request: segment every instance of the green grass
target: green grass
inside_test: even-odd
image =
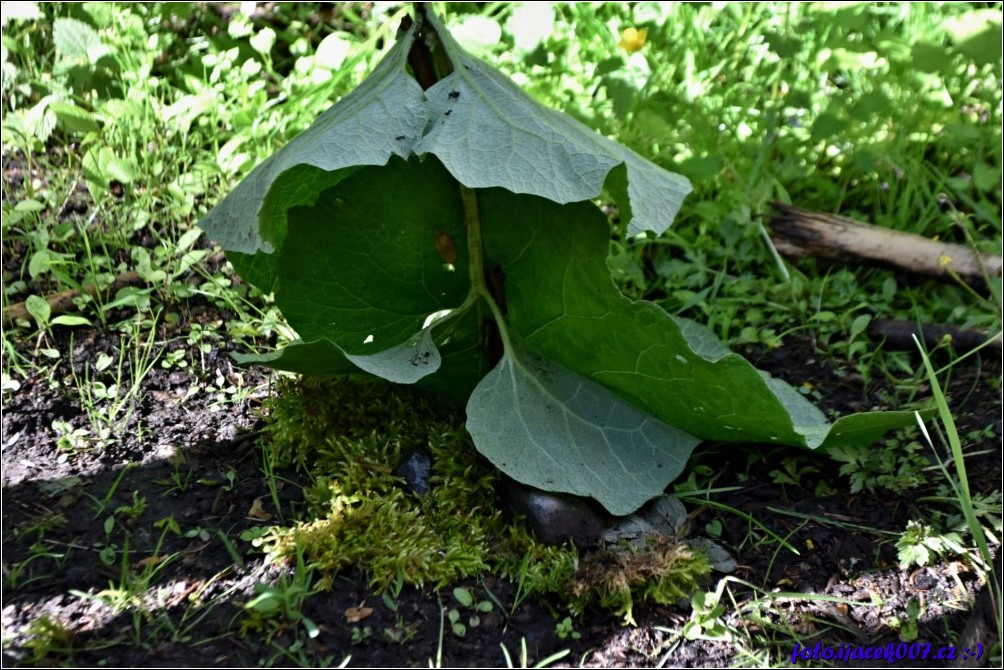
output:
[[[1000,3],[901,4],[556,4],[527,21],[518,7],[505,3],[445,5],[449,25],[531,94],[692,180],[695,187],[674,227],[660,239],[626,238],[614,227],[610,267],[625,292],[708,324],[729,344],[774,348],[802,338],[864,379],[890,381],[901,404],[933,392],[939,416],[933,444],[946,445],[945,486],[925,505],[955,504],[958,519],[939,511],[937,533],[959,530],[972,561],[990,566],[985,528],[1000,504],[967,489],[964,446],[986,437],[959,435],[943,387],[957,359],[936,371],[927,357],[885,350],[867,338],[867,325],[874,317],[950,323],[993,335],[1001,331],[1001,279],[979,294],[960,285],[911,280],[884,270],[779,260],[764,233],[774,199],[1000,254],[1002,197]],[[5,398],[36,377],[80,403],[89,418],[87,427],[56,426],[64,454],[108,446],[111,426],[133,412],[143,379],[154,365],[185,372],[220,404],[239,401],[245,391],[207,370],[204,355],[228,340],[239,350],[265,351],[293,337],[269,299],[241,285],[227,264],[212,272],[213,250],[193,225],[249,171],[363,79],[389,47],[407,6],[338,5],[322,18],[312,5],[279,5],[247,17],[231,6],[227,15],[197,4],[38,4],[36,17],[7,17],[2,42],[3,161],[3,307],[28,301],[29,315],[4,325],[2,389]],[[927,479],[917,437],[906,433],[867,453],[840,453],[845,473],[862,489],[910,491]],[[748,652],[747,663],[770,662],[755,646],[780,650],[795,633],[772,630],[770,645],[712,613],[724,597],[720,584],[678,635],[732,635]],[[66,334],[91,327],[119,334],[119,349],[92,367],[75,369]],[[39,620],[40,651],[70,644],[61,622]],[[681,478],[692,492],[711,488],[699,458]],[[41,298],[76,290],[70,310],[48,312]],[[201,304],[221,309],[223,323],[193,321],[186,317]],[[619,45],[626,28],[645,29],[645,43],[633,53]],[[499,40],[485,39],[471,17],[499,26]],[[779,483],[797,480],[808,461],[776,473]],[[751,540],[783,545],[785,539],[761,534],[751,516]],[[131,270],[139,279],[112,291],[107,288]],[[996,16],[996,33],[984,31],[987,15]]]

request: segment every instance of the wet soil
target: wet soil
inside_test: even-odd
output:
[[[318,625],[316,638],[304,636],[295,617],[285,626],[266,625],[244,606],[260,592],[259,584],[290,584],[296,568],[270,565],[249,540],[257,529],[296,517],[303,507],[295,473],[277,473],[286,486],[270,490],[260,455],[261,401],[273,390],[266,372],[234,368],[225,338],[206,353],[190,347],[180,335],[189,321],[226,322],[213,305],[194,305],[177,331],[162,330],[157,341],[170,342],[148,374],[133,380],[126,365],[120,388],[136,384],[135,401],[108,423],[106,444],[94,441],[102,425],[80,393],[86,379],[112,384],[111,372],[94,372],[101,353],[118,360],[119,336],[103,330],[54,330],[49,346],[62,356],[3,395],[3,665],[196,666],[337,665],[350,655],[353,667],[505,666],[504,646],[518,666],[523,640],[530,664],[567,650],[553,665],[606,667],[715,666],[791,661],[792,629],[805,646],[900,644],[911,601],[920,606],[916,642],[956,646],[982,585],[970,563],[958,558],[900,570],[895,543],[910,519],[924,521],[941,474],[931,467],[928,483],[900,495],[881,490],[853,493],[836,463],[790,449],[705,444],[691,463],[705,485],[720,489],[710,504],[688,499],[695,535],[714,534],[740,564],[722,597],[724,629],[710,626],[693,639],[682,636],[684,625],[698,617],[688,606],[635,606],[635,627],[606,612],[591,611],[573,621],[574,635],[558,636],[562,612],[551,603],[519,599],[516,586],[491,576],[467,584],[479,599],[492,596],[501,604],[461,638],[443,626],[443,606],[452,603],[450,594],[406,587],[392,599],[372,593],[360,571],[340,574],[296,611]],[[955,368],[948,394],[962,434],[980,434],[967,440],[970,488],[985,495],[1001,489],[1000,358],[972,356]],[[892,407],[897,393],[883,381],[866,384],[848,368],[822,358],[809,343],[792,340],[779,350],[742,352],[761,368],[818,394],[817,403],[833,414]],[[792,462],[809,468],[790,481],[778,475]],[[951,660],[901,660],[897,666],[951,664]],[[173,349],[188,366],[162,367]],[[35,341],[16,344],[30,359]],[[991,638],[961,641],[989,649]]]

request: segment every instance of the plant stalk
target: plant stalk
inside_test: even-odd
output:
[[[482,298],[487,304],[495,320],[499,337],[501,341],[502,351],[493,351],[493,358],[500,358],[503,351],[511,348],[502,312],[487,281],[484,265],[484,251],[476,191],[461,184],[460,188],[464,212],[469,261],[469,274],[471,286],[471,295]]]

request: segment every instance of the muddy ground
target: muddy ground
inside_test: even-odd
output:
[[[233,368],[225,337],[208,352],[186,351],[187,369],[154,367],[140,382],[130,416],[114,421],[107,447],[59,434],[53,422],[80,429],[91,425],[76,383],[104,352],[117,360],[119,337],[103,330],[55,329],[50,344],[62,357],[3,395],[3,665],[199,666],[336,665],[351,655],[350,665],[416,667],[438,662],[451,666],[505,666],[502,642],[518,666],[522,639],[531,664],[566,649],[570,652],[554,665],[621,666],[725,666],[790,660],[792,630],[808,645],[876,645],[902,641],[892,623],[910,621],[908,602],[921,604],[916,640],[938,646],[956,644],[967,625],[979,624],[969,613],[982,586],[971,566],[958,558],[908,570],[899,569],[894,542],[910,519],[923,520],[939,473],[929,470],[930,483],[897,496],[887,491],[851,493],[849,481],[826,459],[808,461],[818,471],[803,473],[796,483],[779,483],[776,473],[797,450],[771,448],[755,458],[748,447],[705,445],[694,460],[715,470],[714,487],[738,487],[713,499],[746,513],[788,541],[799,553],[783,548],[739,515],[688,504],[696,530],[711,527],[740,564],[734,577],[764,590],[828,595],[838,600],[778,599],[770,608],[753,601],[751,588],[734,581],[723,600],[733,642],[709,628],[705,639],[685,640],[678,633],[693,614],[687,607],[637,606],[635,628],[608,613],[592,611],[574,621],[575,636],[559,637],[550,604],[526,600],[510,615],[497,609],[463,637],[441,632],[441,608],[452,596],[404,587],[393,607],[368,589],[361,572],[338,575],[331,589],[309,597],[304,612],[321,630],[313,640],[293,645],[296,622],[287,630],[255,631],[244,605],[256,595],[255,584],[274,583],[293,569],[266,566],[263,556],[240,534],[297,515],[302,501],[293,473],[280,473],[291,481],[273,497],[261,468],[261,402],[272,390],[265,372]],[[963,434],[981,432],[979,443],[967,443],[971,491],[988,494],[1001,487],[1000,353],[969,357],[952,375],[949,400]],[[809,343],[792,340],[777,351],[743,351],[757,365],[798,386],[810,382],[825,410],[839,414],[889,406],[896,393],[882,381],[866,385],[850,370],[815,353]],[[188,347],[182,336],[191,322],[226,323],[227,313],[193,302],[179,324],[158,334],[158,340],[173,342],[159,356]],[[481,598],[488,588],[507,607],[516,597],[514,586],[490,576],[468,584]],[[992,643],[985,621],[961,643]],[[346,611],[363,605],[374,609],[366,619],[351,623]],[[930,660],[897,662],[897,666],[952,664]],[[35,340],[17,344],[30,357]],[[986,663],[988,652],[967,662]]]

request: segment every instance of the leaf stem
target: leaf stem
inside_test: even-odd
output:
[[[504,350],[511,350],[509,338],[503,315],[496,302],[487,284],[484,266],[484,253],[477,200],[477,195],[475,190],[459,184],[463,205],[468,246],[468,258],[471,288],[471,295],[483,298],[487,304],[496,322]]]

